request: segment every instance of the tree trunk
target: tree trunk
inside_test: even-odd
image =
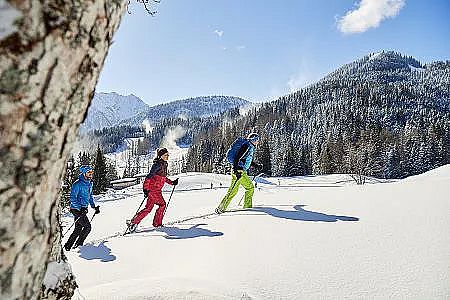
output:
[[[62,251],[60,234],[58,193],[67,158],[79,126],[84,119],[94,91],[107,52],[126,6],[126,0],[39,0],[0,0],[0,295],[0,299],[36,299],[41,298],[70,299],[76,285]]]

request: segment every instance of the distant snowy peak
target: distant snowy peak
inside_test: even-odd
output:
[[[157,122],[165,118],[181,118],[206,117],[222,113],[230,109],[243,107],[251,104],[252,103],[239,97],[229,96],[201,96],[203,97],[198,97],[175,101],[151,107],[135,116],[132,117],[120,123],[122,125],[141,125],[144,121]]]
[[[107,127],[111,127],[125,119],[127,119],[149,108],[150,107],[139,98],[132,94],[125,96],[113,92],[111,93],[96,93],[89,108],[87,118],[81,126],[79,131],[84,132],[91,130]]]

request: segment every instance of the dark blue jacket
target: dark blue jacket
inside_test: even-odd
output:
[[[91,208],[95,208],[95,206],[92,195],[92,191],[93,183],[85,178],[83,174],[80,174],[78,180],[74,182],[71,189],[70,200],[70,208],[80,210],[83,206],[83,208],[87,208],[90,203]]]

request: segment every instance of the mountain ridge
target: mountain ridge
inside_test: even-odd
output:
[[[230,109],[249,105],[252,103],[240,97],[232,96],[215,95],[194,97],[182,99],[160,104],[151,107],[138,97],[133,94],[126,96],[121,95],[115,92],[110,93],[96,93],[89,109],[88,114],[86,119],[80,127],[80,132],[85,133],[91,130],[98,130],[103,128],[126,125],[133,126],[139,126],[146,120],[153,123],[169,117],[203,117],[218,114]]]

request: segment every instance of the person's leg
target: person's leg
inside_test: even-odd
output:
[[[90,232],[91,230],[91,225],[88,218],[86,214],[84,214],[80,217],[79,222],[82,226],[82,230],[79,235],[78,239],[75,244],[75,247],[83,245],[86,238]]]
[[[164,218],[164,212],[166,207],[166,203],[163,197],[161,192],[159,193],[155,193],[155,204],[159,206],[155,214],[153,221],[153,226],[156,227],[162,226],[163,216]]]
[[[139,224],[142,220],[144,218],[150,213],[153,208],[155,202],[154,201],[154,192],[149,192],[147,202],[145,208],[137,213],[136,215],[131,221],[132,224]]]
[[[75,225],[75,226],[74,230],[65,244],[64,247],[68,252],[72,247],[76,240],[79,236],[81,232],[83,227],[82,226],[79,222],[79,219],[81,215],[82,215],[80,211],[75,209],[71,209],[70,211],[74,217]]]
[[[254,187],[252,181],[249,177],[246,172],[244,172],[241,178],[241,181],[240,181],[242,185],[246,190],[245,195],[244,204],[243,208],[251,208],[252,206],[252,197],[254,193]]]
[[[241,182],[241,177],[238,181],[234,173],[232,175],[232,179],[230,187],[227,193],[219,205],[218,210],[221,210],[219,211],[224,212],[227,208],[233,198],[237,193],[239,189],[239,186]]]

